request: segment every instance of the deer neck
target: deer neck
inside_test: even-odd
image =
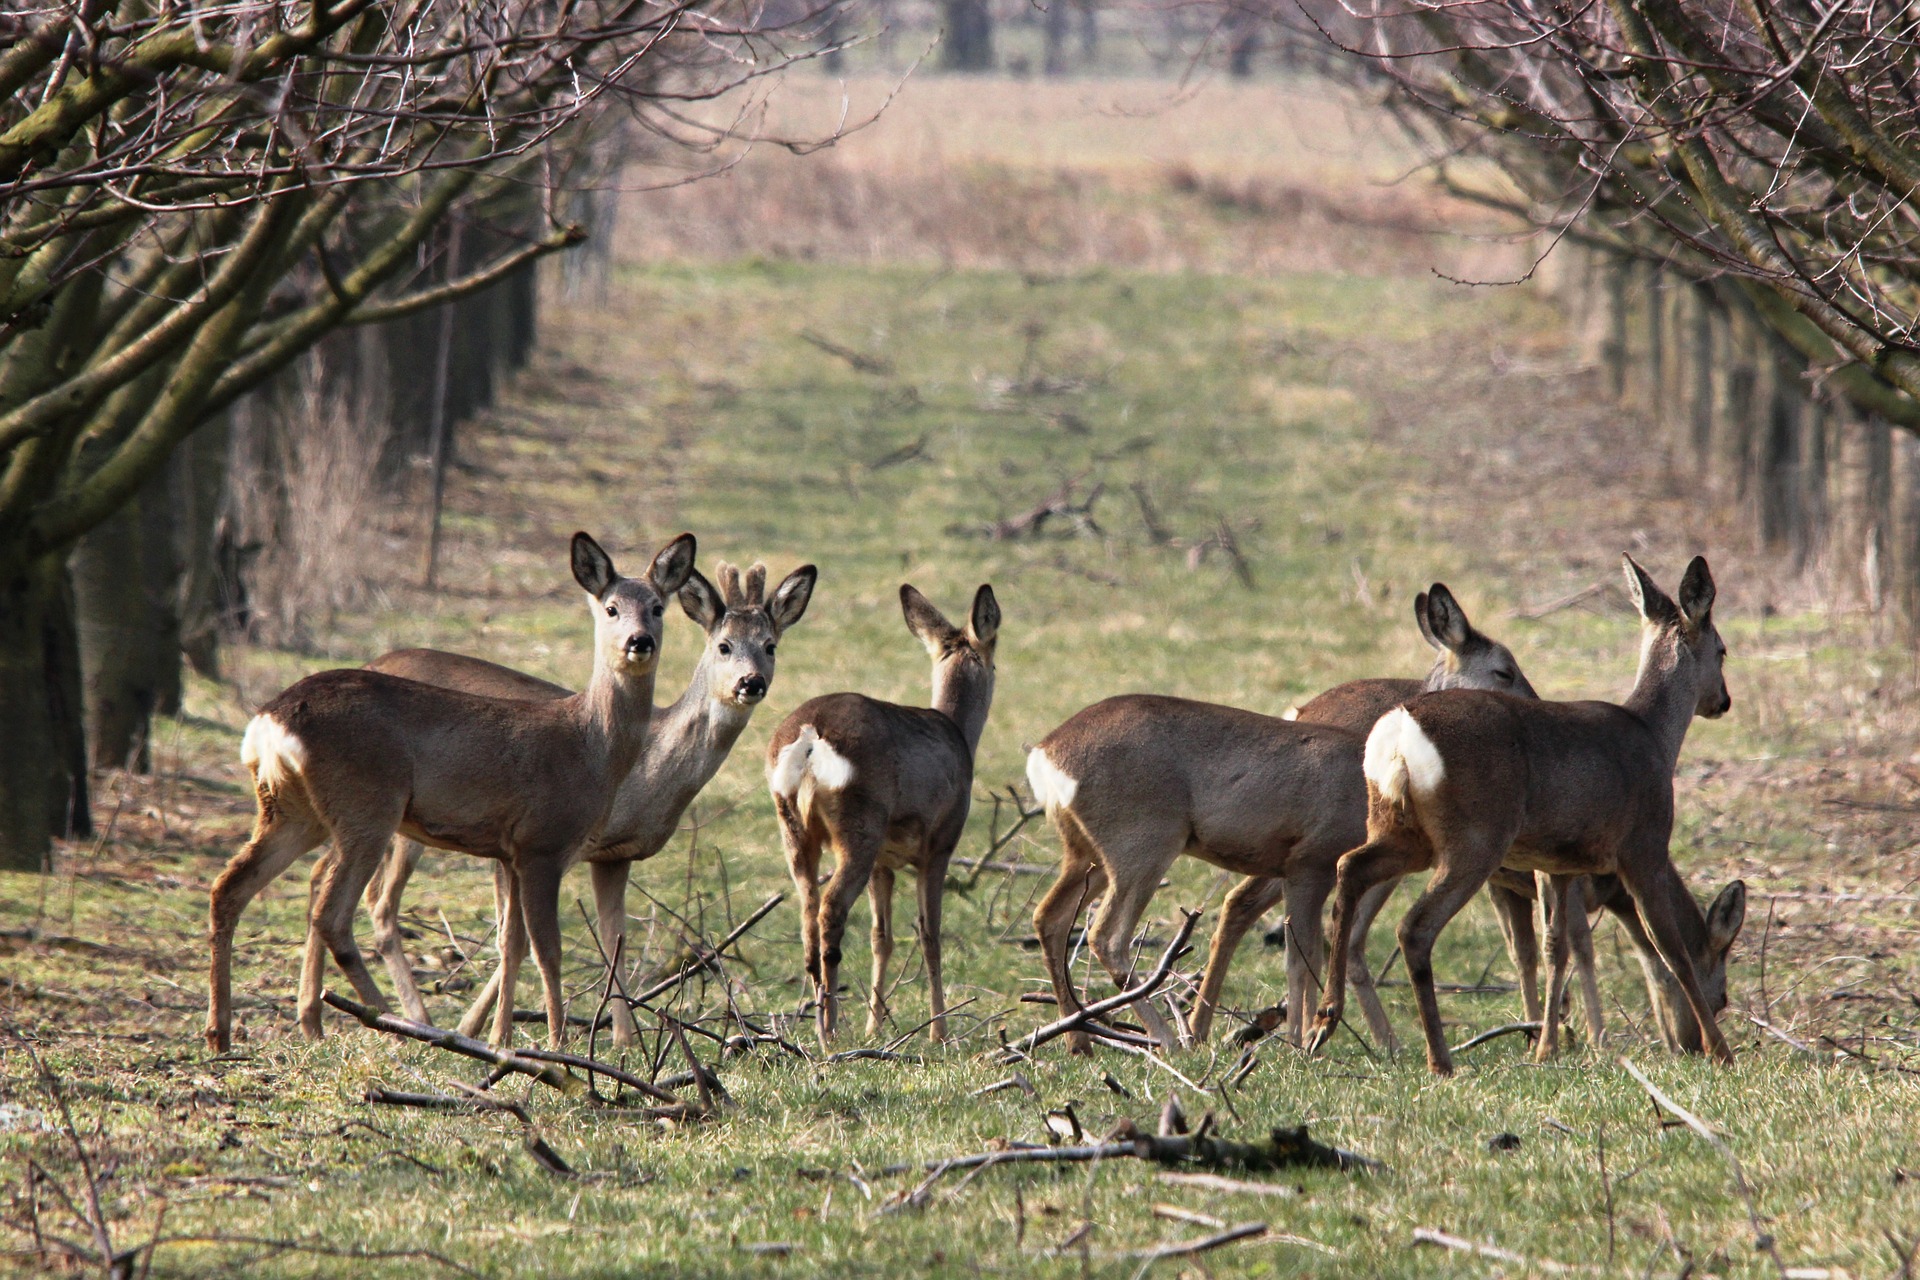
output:
[[[723,760],[752,717],[752,707],[722,702],[712,696],[712,667],[704,652],[681,696],[670,706],[657,710],[649,737],[650,755],[662,752],[704,764],[708,773],[699,780],[703,783]]]
[[[951,719],[960,730],[967,744],[970,756],[975,755],[988,718],[993,694],[993,676],[990,670],[984,673],[964,667],[936,664],[933,679],[933,707]]]
[[[624,778],[636,763],[646,743],[653,714],[653,696],[658,664],[643,675],[628,675],[616,672],[604,655],[597,653],[592,678],[578,697],[579,713],[603,750],[611,777]]]
[[[1649,726],[1661,747],[1667,772],[1672,774],[1698,704],[1697,669],[1693,658],[1670,629],[1649,627],[1644,638],[1635,685],[1624,706]]]

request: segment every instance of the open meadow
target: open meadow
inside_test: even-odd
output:
[[[815,159],[755,154],[724,179],[627,199],[605,283],[545,290],[543,348],[497,407],[461,439],[437,592],[417,587],[418,510],[396,503],[340,549],[372,582],[368,605],[317,629],[310,652],[238,649],[155,734],[155,773],[98,778],[99,837],[60,847],[52,876],[0,875],[0,1270],[40,1271],[35,1233],[82,1239],[90,1184],[113,1244],[154,1275],[1355,1275],[1910,1276],[1920,1228],[1920,671],[1902,642],[1829,599],[1826,569],[1791,576],[1753,547],[1726,495],[1701,492],[1607,400],[1574,327],[1535,289],[1462,287],[1432,269],[1493,279],[1527,258],[1481,215],[1408,181],[1385,122],[1308,85],[1208,86],[1175,105],[1057,85],[916,81],[870,131]],[[1429,1076],[1386,911],[1371,948],[1401,1053],[1343,1031],[1322,1058],[1240,1031],[1285,993],[1282,952],[1250,935],[1231,974],[1214,1044],[1157,1060],[1051,1042],[1013,1072],[995,1050],[1053,1016],[1030,917],[1059,853],[1042,820],[1006,839],[1029,745],[1086,703],[1123,691],[1170,692],[1275,714],[1340,680],[1426,672],[1411,599],[1439,579],[1550,698],[1620,698],[1631,684],[1639,635],[1617,568],[1627,549],[1670,591],[1693,553],[1713,562],[1733,713],[1693,724],[1680,765],[1674,858],[1700,900],[1740,876],[1751,893],[1721,1026],[1739,1058],[1731,1068],[1662,1051],[1633,954],[1615,924],[1596,926],[1609,1033],[1535,1066],[1519,1034],[1468,1050],[1451,1080]],[[525,1115],[373,1106],[367,1088],[450,1094],[484,1068],[330,1014],[324,1041],[304,1042],[293,1017],[308,861],[263,892],[240,924],[235,1052],[204,1049],[207,889],[253,818],[238,739],[254,709],[301,674],[420,644],[477,654],[577,688],[589,669],[589,627],[565,561],[570,533],[589,529],[627,572],[682,529],[699,536],[700,561],[820,566],[810,611],[782,642],[770,696],[670,847],[633,874],[630,989],[788,893],[730,952],[667,996],[674,1015],[718,1036],[772,1026],[796,1048],[690,1042],[732,1098],[714,1118],[670,1124],[510,1078],[495,1089]],[[996,698],[976,764],[973,814],[947,891],[945,968],[954,1039],[929,1045],[923,967],[902,905],[890,1028],[865,1037],[866,906],[849,927],[840,1049],[883,1048],[895,1055],[828,1061],[813,1039],[795,910],[763,771],[772,729],[806,698],[843,688],[924,705],[929,663],[900,620],[902,581],[958,619],[983,581],[1003,608]],[[1386,1168],[1260,1175],[1266,1194],[1197,1188],[1136,1159],[953,1172],[914,1193],[929,1162],[1050,1138],[1046,1113],[1070,1107],[1092,1141],[1126,1117],[1151,1132],[1169,1094],[1232,1139],[1299,1125]],[[407,897],[408,944],[436,1020],[450,1026],[492,961],[490,875],[478,859],[429,853]],[[1521,1017],[1510,964],[1483,896],[1442,937],[1435,964],[1453,1043]],[[1150,963],[1189,907],[1205,942],[1232,877],[1184,859],[1149,907],[1139,948]],[[603,979],[578,872],[562,892],[573,1012],[593,1014]],[[670,610],[659,701],[677,694],[699,651],[699,630]],[[1622,1057],[1725,1139],[1720,1150],[1653,1103]],[[1251,1222],[1267,1231],[1190,1257],[1151,1251]],[[643,1014],[642,1076],[685,1066]],[[1025,533],[998,527],[1051,500],[1082,511]],[[805,121],[833,104],[800,82],[778,108]],[[1494,1248],[1479,1255],[1416,1242],[1422,1228]],[[519,1005],[539,1007],[530,964]]]

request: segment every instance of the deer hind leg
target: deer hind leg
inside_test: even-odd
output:
[[[798,899],[803,949],[803,972],[813,982],[817,1002],[821,989],[819,914],[819,867],[821,844],[816,833],[810,830],[793,802],[776,794],[774,803],[789,871]]]
[[[837,1023],[838,986],[845,926],[853,904],[867,887],[884,842],[884,826],[874,823],[850,824],[834,832],[836,867],[820,894],[818,924],[819,1009],[816,1028],[823,1047],[831,1042]]]
[[[210,1051],[222,1054],[231,1048],[231,976],[234,933],[241,914],[258,892],[326,838],[325,828],[305,810],[289,812],[282,799],[264,800],[250,841],[227,863],[210,892],[209,921],[210,969],[208,1023],[204,1033]]]
[[[1364,935],[1358,932],[1361,904],[1376,886],[1389,885],[1429,864],[1431,854],[1423,836],[1398,828],[1342,856],[1338,861],[1333,911],[1331,957],[1316,1017],[1305,1046],[1312,1053],[1325,1048],[1343,1019],[1348,959],[1357,946],[1364,946]]]
[[[957,844],[963,824],[956,826],[942,851],[930,853],[923,863],[917,882],[919,911],[917,925],[928,976],[931,1021],[928,1030],[931,1043],[943,1043],[947,1038],[946,1001],[944,993],[942,919],[945,884],[953,847]]]
[[[589,863],[595,900],[600,941],[608,964],[617,967],[626,961],[624,942],[626,923],[625,896],[632,864],[631,860]],[[635,1042],[638,1032],[630,1006],[619,996],[624,993],[621,979],[616,971],[614,988],[616,995],[610,1006],[612,1041],[616,1048],[627,1048]]]
[[[1245,935],[1273,905],[1289,895],[1285,881],[1279,877],[1250,876],[1246,878],[1229,893],[1223,905],[1221,920],[1214,934],[1204,975],[1190,1014],[1190,1030],[1195,1044],[1204,1044],[1209,1037],[1216,1008],[1233,957]],[[1289,974],[1291,979],[1294,950],[1289,929]]]
[[[1184,834],[1164,824],[1138,823],[1119,837],[1102,842],[1100,850],[1112,884],[1088,930],[1091,952],[1122,991],[1133,985],[1134,970],[1131,946],[1140,918],[1164,875],[1181,851]],[[1131,1005],[1151,1035],[1169,1052],[1180,1046],[1175,1032],[1146,996]]]
[[[1592,877],[1580,877],[1570,893],[1568,928],[1575,966],[1581,988],[1589,1040],[1594,1049],[1602,1046],[1604,1034],[1603,1013],[1596,969],[1590,912],[1594,899]]]
[[[370,882],[366,895],[373,920],[375,945],[383,959],[405,1015],[416,1022],[429,1023],[430,1019],[405,949],[399,917],[404,892],[423,852],[423,845],[402,835],[396,835],[381,871]]]
[[[488,1006],[493,1014],[493,1028],[490,1039],[494,1048],[507,1049],[512,1046],[518,975],[528,949],[528,935],[521,910],[522,890],[519,876],[503,864],[503,873],[497,873],[497,887],[499,964],[492,981],[492,998],[489,1002],[485,991],[466,1015],[471,1019],[478,1012],[483,1019]]]
[[[1543,1003],[1543,1020],[1541,1034],[1535,1048],[1534,1061],[1544,1062],[1557,1055],[1571,952],[1570,937],[1570,917],[1575,914],[1584,915],[1584,903],[1573,888],[1576,876],[1537,875],[1539,899],[1546,919],[1548,946],[1548,981]]]
[[[1400,924],[1398,934],[1410,982],[1414,989],[1426,1042],[1429,1068],[1436,1074],[1449,1075],[1453,1068],[1434,989],[1432,952],[1440,932],[1483,886],[1511,841],[1463,843],[1437,852],[1438,869]]]
[[[1513,888],[1496,883],[1488,883],[1487,892],[1494,908],[1509,955],[1515,966],[1525,1021],[1541,1023],[1541,1008],[1539,992],[1539,948],[1534,916],[1535,902]],[[1542,895],[1538,900],[1544,911],[1545,899]]]
[[[894,940],[892,920],[892,903],[895,884],[894,871],[884,866],[875,866],[869,885],[869,897],[872,914],[871,942],[872,966],[867,1033],[870,1038],[880,1036],[888,1012],[885,995],[887,970],[893,953]]]
[[[316,935],[363,1002],[383,1011],[389,1007],[365,962],[354,935],[354,921],[360,901],[389,848],[399,816],[394,814],[390,823],[381,814],[334,826],[334,851],[321,870],[312,899],[309,926],[310,941]],[[302,976],[299,1011],[302,1028],[310,1039],[319,1039],[322,1033],[324,963],[318,947],[310,944]]]
[[[1347,971],[1346,982],[1359,1002],[1371,1033],[1389,1055],[1398,1051],[1397,1038],[1379,997],[1366,955],[1367,938],[1375,919],[1400,882],[1397,877],[1369,889],[1359,900],[1352,927],[1351,941],[1346,954]]]
[[[518,895],[510,865],[505,860],[492,860],[492,868],[495,910],[495,943],[504,958],[507,934],[520,928],[518,913]],[[484,984],[460,1019],[457,1029],[464,1035],[476,1038],[494,1015],[504,969],[504,959],[492,967]],[[526,953],[524,935],[522,931],[519,953],[523,959]]]
[[[1100,897],[1107,888],[1107,876],[1092,842],[1070,812],[1060,811],[1053,819],[1062,841],[1063,859],[1058,878],[1035,909],[1033,921],[1053,988],[1059,1014],[1064,1017],[1078,1011],[1082,1006],[1073,982],[1068,961],[1072,928],[1086,903]],[[1070,1052],[1089,1053],[1091,1040],[1083,1031],[1068,1034]]]

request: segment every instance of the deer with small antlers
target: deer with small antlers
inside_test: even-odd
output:
[[[584,857],[592,873],[599,941],[609,961],[621,954],[626,928],[625,894],[633,863],[655,856],[677,832],[682,814],[718,771],[771,687],[779,640],[805,614],[818,574],[811,563],[790,572],[768,597],[766,565],[756,562],[744,572],[722,561],[715,570],[718,587],[693,569],[677,594],[684,612],[705,632],[705,647],[683,694],[670,706],[654,709],[642,752],[618,789],[607,818]],[[414,648],[385,655],[367,668],[486,696],[553,702],[570,695],[564,688],[480,659]],[[405,952],[400,925],[401,898],[424,847],[404,834],[396,838],[383,875],[369,889],[377,942],[408,1017],[424,1023],[430,1019]],[[460,1021],[460,1030],[473,1035],[492,1011],[502,979],[498,968]],[[612,1002],[612,1038],[617,1047],[631,1044],[637,1031],[628,1005]],[[508,892],[504,868],[496,867],[496,902],[503,931],[515,924],[504,907]]]
[[[867,1033],[877,1034],[886,1016],[886,971],[893,951],[892,898],[896,871],[912,870],[918,878],[918,926],[930,989],[930,1039],[946,1039],[946,1005],[942,978],[941,911],[947,868],[968,816],[975,755],[990,711],[994,685],[994,654],[1002,615],[989,585],[978,588],[965,628],[956,628],[916,588],[903,584],[899,593],[906,625],[933,658],[932,708],[901,706],[849,692],[814,698],[795,710],[775,731],[766,755],[769,783],[790,869],[800,899],[805,971],[815,984],[819,1040],[830,1043],[837,1020],[837,986],[845,926],[851,905],[871,887],[873,968]],[[821,851],[831,844],[837,863],[823,890],[818,877]]]
[[[1204,1041],[1234,953],[1245,934],[1273,904],[1285,898],[1290,1035],[1299,1042],[1314,981],[1325,965],[1320,910],[1334,883],[1336,861],[1366,833],[1362,733],[1380,711],[1426,687],[1495,687],[1533,694],[1509,650],[1475,630],[1447,588],[1438,582],[1416,599],[1416,623],[1441,655],[1426,681],[1359,681],[1322,694],[1291,718],[1276,718],[1230,707],[1154,695],[1123,695],[1085,708],[1046,736],[1028,755],[1027,779],[1062,840],[1063,860],[1059,878],[1035,910],[1034,921],[1062,1014],[1080,1008],[1068,968],[1068,940],[1085,902],[1103,899],[1086,936],[1095,957],[1122,989],[1130,985],[1128,942],[1163,876],[1183,853],[1248,877],[1228,895],[1190,1018],[1189,1036]],[[1158,1040],[1172,1048],[1178,1037],[1144,1000],[1133,1007]],[[1363,988],[1370,1010],[1379,1006],[1369,983]],[[1080,1052],[1090,1043],[1077,1033],[1069,1043]]]
[[[1644,623],[1635,687],[1624,703],[1529,701],[1498,693],[1456,690],[1425,694],[1381,718],[1367,738],[1365,769],[1369,803],[1366,842],[1340,859],[1333,922],[1335,951],[1309,1047],[1322,1048],[1339,1023],[1344,1000],[1346,961],[1360,901],[1371,887],[1415,871],[1432,869],[1434,875],[1397,930],[1404,961],[1417,998],[1431,1071],[1447,1075],[1453,1068],[1435,997],[1431,958],[1434,941],[1447,922],[1501,867],[1548,877],[1549,970],[1545,1008],[1557,1013],[1567,974],[1567,893],[1577,876],[1615,874],[1632,900],[1641,930],[1630,927],[1669,1043],[1732,1061],[1715,1017],[1726,1004],[1726,959],[1744,921],[1745,885],[1735,880],[1702,912],[1672,863],[1673,775],[1691,720],[1721,716],[1732,706],[1723,671],[1726,648],[1711,619],[1715,590],[1707,562],[1696,556],[1683,576],[1676,604],[1630,557],[1623,557],[1630,592]],[[1541,1061],[1556,1052],[1558,1018],[1549,1016],[1535,1050]]]
[[[308,944],[300,985],[299,1022],[309,1039],[321,1036],[324,951],[329,951],[364,1002],[387,1007],[358,950],[352,928],[357,902],[397,831],[431,845],[503,861],[511,870],[506,914],[523,918],[544,983],[550,1042],[558,1047],[565,1030],[558,895],[562,874],[600,827],[644,743],[664,605],[692,572],[696,541],[683,533],[655,555],[646,579],[625,579],[591,536],[577,532],[570,548],[574,578],[588,595],[595,625],[593,674],[584,691],[561,700],[533,702],[484,697],[369,670],[332,670],[306,677],[269,702],[249,723],[241,755],[253,778],[258,809],[252,837],[218,877],[210,895],[211,960],[208,1044],[217,1053],[230,1048],[232,943],[238,919],[253,897],[302,855],[331,838],[334,851],[317,869],[310,896]],[[493,1030],[499,1044],[511,1041],[511,1000]],[[509,991],[522,956],[506,950],[503,989]]]

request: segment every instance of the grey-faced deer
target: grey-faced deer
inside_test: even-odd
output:
[[[718,588],[694,569],[677,594],[684,611],[705,633],[705,647],[684,692],[672,705],[654,710],[641,754],[619,788],[605,822],[583,857],[591,868],[600,941],[610,958],[620,954],[626,926],[625,895],[632,863],[655,856],[672,838],[687,807],[717,772],[769,689],[775,672],[777,643],[806,611],[817,577],[816,567],[806,564],[790,573],[767,598],[765,565],[756,563],[744,573],[722,561],[716,569]],[[384,655],[368,667],[437,685],[497,697],[550,702],[570,696],[564,688],[483,660],[416,648]],[[403,893],[422,852],[421,844],[403,835],[396,838],[384,873],[370,889],[377,941],[408,1016],[424,1023],[429,1017],[404,949],[399,920]],[[470,1035],[492,1012],[501,979],[498,968],[459,1024]],[[614,1044],[630,1045],[636,1030],[629,1007],[617,1000],[612,1006]],[[506,900],[504,868],[495,869],[497,906]],[[502,908],[502,930],[513,924]]]
[[[1129,984],[1128,940],[1163,875],[1183,853],[1249,877],[1227,897],[1189,1026],[1194,1039],[1206,1038],[1231,959],[1245,933],[1276,901],[1287,900],[1289,1031],[1298,1042],[1323,960],[1322,905],[1333,886],[1337,859],[1365,832],[1365,786],[1360,770],[1364,733],[1378,714],[1426,687],[1482,686],[1533,692],[1508,650],[1475,631],[1445,585],[1437,584],[1416,599],[1416,623],[1441,655],[1427,681],[1368,680],[1338,687],[1300,707],[1297,719],[1270,717],[1234,708],[1150,695],[1114,697],[1079,712],[1042,740],[1028,756],[1028,781],[1063,841],[1061,876],[1034,912],[1034,920],[1062,1013],[1079,1008],[1066,961],[1072,925],[1087,901],[1103,898],[1087,937],[1094,956],[1122,988]],[[1135,1009],[1165,1045],[1174,1039],[1163,1018],[1143,1001]],[[1379,1008],[1368,980],[1362,1003]]]
[[[994,686],[994,654],[1002,615],[989,585],[978,588],[965,629],[955,627],[917,589],[904,584],[899,592],[906,624],[933,658],[931,709],[896,705],[851,692],[810,699],[776,729],[767,753],[768,779],[792,877],[800,898],[805,970],[816,986],[818,1033],[823,1044],[832,1039],[837,1019],[837,982],[847,915],[861,892],[871,886],[873,968],[867,1031],[877,1034],[886,1015],[886,972],[892,951],[892,896],[896,871],[912,870],[918,878],[918,926],[930,989],[932,1041],[946,1038],[946,1005],[942,978],[941,909],[947,868],[968,816],[975,754],[989,714]],[[831,843],[837,864],[823,891],[818,875],[822,849]]]
[[[1338,1024],[1344,1002],[1346,957],[1359,901],[1370,888],[1392,878],[1431,867],[1433,876],[1398,928],[1403,957],[1418,1002],[1431,1070],[1444,1074],[1453,1069],[1434,993],[1431,952],[1441,928],[1501,867],[1549,876],[1549,973],[1545,1008],[1557,1011],[1566,978],[1566,893],[1575,876],[1617,874],[1646,929],[1634,938],[1655,952],[1684,1003],[1661,1013],[1683,1047],[1699,1044],[1724,1062],[1733,1057],[1714,1019],[1726,1003],[1726,960],[1744,919],[1745,887],[1736,880],[1702,913],[1670,860],[1674,769],[1692,718],[1721,716],[1732,706],[1722,670],[1726,648],[1711,619],[1715,589],[1704,558],[1688,565],[1676,604],[1627,556],[1627,582],[1644,624],[1638,676],[1626,703],[1529,701],[1483,691],[1446,691],[1423,695],[1380,719],[1368,737],[1365,769],[1369,795],[1367,842],[1341,858],[1334,914],[1335,951],[1310,1047],[1322,1048]],[[1557,1049],[1557,1018],[1548,1018],[1536,1051],[1542,1060]]]
[[[1475,629],[1443,583],[1416,597],[1415,616],[1422,635],[1439,654],[1426,679],[1365,679],[1336,686],[1284,714],[1287,719],[1332,725],[1365,735],[1384,714],[1422,692],[1448,688],[1479,688],[1537,698],[1509,649]],[[1486,887],[1519,977],[1525,1018],[1537,1022],[1542,1019],[1539,991],[1539,949],[1534,917],[1536,890],[1532,875],[1502,871]],[[1374,919],[1400,883],[1396,878],[1369,891],[1357,908],[1353,949],[1348,958],[1348,982],[1377,1041],[1392,1052],[1398,1041],[1381,1005],[1365,953],[1366,939]],[[1597,1043],[1604,1028],[1588,912],[1571,911],[1568,918],[1568,936],[1582,992],[1589,1036]],[[1610,904],[1617,914],[1632,908],[1615,881],[1598,884],[1584,879],[1574,890],[1590,910]],[[1268,943],[1284,943],[1283,927],[1268,936]]]
[[[683,533],[655,555],[647,579],[623,579],[599,544],[582,532],[572,543],[573,576],[589,597],[595,625],[594,672],[583,692],[558,701],[534,702],[489,698],[366,670],[329,670],[300,680],[266,705],[249,724],[241,754],[254,779],[257,813],[252,838],[222,871],[211,892],[209,1045],[217,1052],[230,1047],[232,941],[246,903],[302,855],[331,837],[335,848],[317,870],[310,897],[309,938],[298,1003],[302,1029],[312,1039],[321,1035],[323,944],[366,1003],[387,1007],[353,940],[355,906],[397,831],[429,844],[505,861],[512,870],[509,913],[523,916],[545,984],[550,1042],[559,1044],[565,1028],[557,893],[563,871],[602,825],[619,784],[640,753],[652,707],[645,695],[657,662],[664,604],[693,570],[695,539]],[[511,1038],[511,1007],[494,1029],[500,1044]],[[509,951],[505,961],[510,977],[522,957]]]

